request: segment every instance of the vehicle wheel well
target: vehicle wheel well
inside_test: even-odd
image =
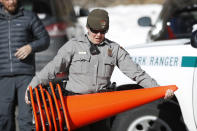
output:
[[[122,113],[117,115],[113,117],[111,117],[110,122],[110,127],[113,127],[114,122],[117,123],[116,120],[122,118],[120,117],[127,113],[128,115],[128,112],[134,112],[141,109],[154,109],[159,110],[159,114],[158,117],[162,117],[165,121],[165,115],[169,115],[173,116],[174,120],[176,121],[176,120],[180,121],[179,123],[182,128],[183,131],[187,129],[186,128],[184,124],[182,115],[180,107],[177,99],[175,95],[174,97],[168,100],[160,99],[157,100],[152,102],[139,107],[133,109]],[[139,89],[144,88],[136,84],[128,84],[126,85],[122,85],[117,87],[117,90],[122,90],[135,89]],[[169,120],[166,120],[167,121]]]
[[[182,117],[181,111],[178,105],[176,104],[175,104],[170,101],[159,99],[159,100],[152,102],[125,112],[119,114],[115,116],[111,119],[111,127],[112,131],[119,131],[119,130],[124,128],[125,131],[126,131],[130,124],[143,117],[146,118],[146,116],[153,116],[157,117],[156,122],[161,119],[163,121],[173,130],[186,131],[186,127],[184,124]]]

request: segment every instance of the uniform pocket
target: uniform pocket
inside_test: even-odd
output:
[[[110,77],[111,76],[114,69],[115,61],[113,58],[114,57],[106,57],[108,58],[104,58],[104,76],[106,77]]]
[[[70,72],[75,73],[87,73],[89,65],[90,59],[90,55],[75,55],[73,58],[70,68]]]

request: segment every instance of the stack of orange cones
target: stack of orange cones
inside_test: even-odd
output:
[[[33,112],[35,123],[35,131],[61,131],[66,130],[70,131],[81,127],[98,121],[117,114],[131,109],[153,101],[158,99],[164,97],[165,93],[167,89],[171,89],[174,91],[178,89],[175,85],[156,87],[152,88],[129,90],[118,91],[99,93],[79,95],[65,96],[62,93],[62,89],[58,83],[54,88],[53,83],[49,83],[50,89],[45,89],[40,85],[33,90],[30,86],[30,95]]]

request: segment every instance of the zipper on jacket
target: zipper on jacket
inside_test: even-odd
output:
[[[10,71],[13,72],[13,66],[12,68],[13,64],[12,66],[13,62],[12,64],[12,58],[11,45],[11,40],[10,36],[11,38],[10,34],[10,30],[11,26],[10,22],[11,22],[9,17],[8,24],[8,33],[9,45],[9,49],[10,63]]]

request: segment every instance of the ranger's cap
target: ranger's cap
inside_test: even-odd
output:
[[[95,9],[89,13],[87,20],[87,27],[88,27],[94,30],[103,30],[107,31],[109,28],[109,17],[107,11],[106,11],[102,9]]]

